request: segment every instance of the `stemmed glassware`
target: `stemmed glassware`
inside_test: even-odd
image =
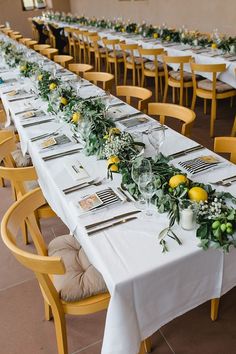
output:
[[[131,172],[131,176],[134,182],[138,185],[139,185],[139,178],[141,175],[145,176],[146,182],[151,181],[152,177],[152,169],[151,164],[149,160],[142,157],[138,157],[133,161],[132,166]],[[143,209],[145,201],[145,200],[142,193],[140,197],[139,196],[138,207],[142,209]]]
[[[164,126],[161,126],[161,129],[155,129],[155,127],[151,126],[148,131],[148,139],[151,145],[154,149],[155,151],[155,155],[159,155],[162,144],[163,145],[165,138],[165,131]]]
[[[153,215],[153,211],[151,207],[151,200],[153,196],[155,193],[156,188],[155,185],[155,178],[153,174],[150,175],[152,176],[145,174],[147,173],[142,173],[139,177],[138,186],[139,190],[143,197],[146,202],[146,208],[145,215],[149,217]]]

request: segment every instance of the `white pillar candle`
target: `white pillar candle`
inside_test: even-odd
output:
[[[190,230],[194,228],[194,217],[193,210],[188,208],[189,209],[183,209],[181,212],[181,227],[186,230]]]

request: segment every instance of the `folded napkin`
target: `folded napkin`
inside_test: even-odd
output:
[[[67,161],[64,164],[66,170],[74,180],[82,182],[84,181],[85,182],[89,181],[89,174],[86,170],[82,165],[80,161],[76,158],[74,158]]]

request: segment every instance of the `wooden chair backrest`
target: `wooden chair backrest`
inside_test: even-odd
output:
[[[191,129],[194,121],[196,117],[196,115],[191,109],[178,105],[174,104],[162,103],[150,103],[148,106],[148,113],[149,115],[160,116],[160,122],[161,124],[165,124],[165,118],[168,117],[175,118],[185,123],[182,125],[181,134],[182,134],[189,137],[191,133]]]
[[[117,47],[120,43],[120,40],[118,39],[111,39],[103,38],[102,41],[106,50],[107,59],[108,57],[109,59],[109,54],[112,53],[113,53],[113,57],[116,58],[117,56],[117,51],[118,51]]]
[[[147,109],[147,105],[150,100],[152,96],[152,92],[149,90],[148,89],[136,86],[117,86],[116,88],[116,92],[117,96],[121,96],[125,97],[127,103],[130,104],[131,104],[131,98],[136,98],[139,100],[138,103],[138,107],[137,107],[140,111],[144,111]]]
[[[33,39],[29,38],[24,37],[20,39],[19,42],[19,43],[26,44],[24,43]]]
[[[15,168],[15,164],[12,156],[11,153],[16,150],[15,137],[13,132],[4,130],[1,130],[0,133],[0,161],[3,161],[3,165],[7,167],[14,168]]]
[[[218,153],[230,153],[230,161],[236,164],[236,137],[216,137],[214,141],[214,151]]]
[[[139,51],[140,56],[142,59],[142,63],[141,61],[142,67],[143,72],[145,69],[145,65],[144,67],[145,62],[144,60],[145,56],[148,56],[153,58],[151,59],[155,66],[155,71],[158,75],[158,57],[164,54],[164,52],[165,52],[163,48],[157,48],[151,49],[141,48],[140,46]]]
[[[129,57],[131,58],[131,64],[135,65],[135,52],[138,51],[139,47],[138,44],[128,44],[120,42],[120,47],[123,53],[124,60],[125,64],[128,56]]]
[[[55,55],[53,58],[54,62],[55,62],[61,65],[66,68],[68,67],[68,64],[72,62],[74,58],[72,56],[68,55]]]
[[[166,81],[168,81],[169,74],[168,73],[168,64],[179,64],[180,82],[181,86],[183,84],[184,80],[184,67],[186,64],[190,64],[193,59],[191,56],[173,56],[163,55],[163,61],[164,65],[165,77]]]
[[[71,63],[70,65],[69,63],[68,69],[73,72],[80,76],[82,75],[82,77],[84,73],[89,71],[93,70],[93,66],[88,64]]]
[[[38,52],[40,52],[42,50],[47,49],[51,47],[49,44],[37,44],[35,45],[34,46],[34,50]]]
[[[84,78],[89,81],[94,83],[96,86],[98,83],[102,83],[102,88],[105,90],[111,90],[113,81],[114,81],[114,75],[104,72],[85,72],[84,74]]]
[[[25,44],[28,48],[32,48],[33,50],[34,46],[34,45],[38,44],[38,42],[34,40],[28,40],[30,41],[26,41]]]
[[[197,64],[193,62],[191,64],[191,68],[193,76],[193,86],[194,90],[197,90],[197,82],[196,73],[198,74],[202,72],[203,73],[208,73],[212,74],[212,98],[215,99],[216,95],[216,90],[217,74],[224,72],[226,69],[226,64]]]
[[[18,261],[25,267],[33,271],[38,279],[43,296],[52,307],[54,309],[56,308],[59,312],[63,313],[62,304],[59,295],[52,282],[50,275],[55,274],[65,274],[65,267],[63,261],[58,257],[48,257],[47,250],[44,240],[33,214],[38,208],[45,204],[45,199],[42,194],[41,190],[38,188],[27,194],[11,206],[3,217],[1,225],[1,235],[4,243]],[[17,245],[16,238],[20,225],[26,222],[28,228],[38,254],[33,254],[27,251],[23,250]]]
[[[43,49],[41,53],[43,55],[47,57],[47,58],[52,60],[54,56],[58,54],[58,49],[54,48],[46,48],[48,49]]]

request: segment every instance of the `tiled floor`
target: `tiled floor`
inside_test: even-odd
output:
[[[44,320],[44,311],[42,298],[36,281],[32,273],[22,267],[12,256],[0,240],[0,354],[57,354],[53,321],[49,322]],[[221,299],[220,314],[219,320],[213,323],[210,319],[210,302],[206,303],[167,324],[152,336],[153,348],[152,354],[236,354],[236,338],[235,334],[236,322],[236,289],[234,289]],[[67,322],[69,353],[100,354],[106,313],[103,312],[95,315],[79,317],[67,316]],[[193,131],[193,139],[211,148],[213,144],[213,139],[209,139],[209,115],[203,115],[203,105],[200,100],[197,107],[197,119]],[[229,135],[236,110],[235,106],[231,109],[228,101],[219,104],[216,125],[216,135]],[[43,232],[48,243],[55,236],[66,233],[66,228],[57,218],[43,223]],[[11,203],[11,192],[9,186],[0,190],[0,219]]]

